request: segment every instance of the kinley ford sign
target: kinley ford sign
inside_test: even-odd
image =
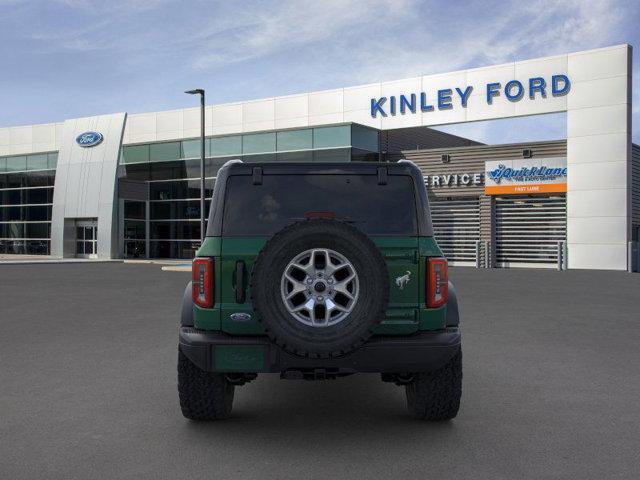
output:
[[[434,92],[425,92],[405,94],[387,97],[371,98],[370,103],[370,115],[375,118],[379,115],[383,117],[419,112],[431,112],[435,110],[446,110],[453,109],[456,104],[465,108],[475,87],[469,84],[464,89],[460,87],[441,89]],[[492,104],[494,98],[503,95],[511,102],[519,102],[526,94],[530,100],[536,100],[540,98],[546,98],[549,94],[554,97],[566,95],[570,91],[571,83],[568,77],[563,74],[551,75],[550,81],[542,77],[531,77],[524,83],[518,80],[512,80],[503,85],[498,82],[488,83],[482,87],[484,93],[482,97],[488,105]]]
[[[484,185],[485,195],[529,194],[566,192],[567,168],[566,157],[548,157],[537,159],[522,159],[491,161],[485,162],[485,173],[459,173],[432,175],[423,177],[428,188],[480,186]]]

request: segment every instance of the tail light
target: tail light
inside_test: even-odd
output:
[[[192,265],[192,299],[195,305],[204,308],[212,308],[214,305],[214,262],[212,258],[194,258]]]
[[[428,308],[436,308],[442,306],[447,302],[448,292],[448,267],[447,260],[443,258],[428,258],[426,264],[427,275],[426,282],[426,303]]]

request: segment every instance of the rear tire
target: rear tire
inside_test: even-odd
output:
[[[459,409],[462,386],[462,352],[460,351],[445,365],[439,369],[432,372],[417,373],[413,381],[406,385],[406,394],[408,410],[415,418],[430,421],[439,421],[448,420],[456,417]]]
[[[205,372],[192,363],[179,348],[178,357],[178,389],[181,409],[184,417],[193,420],[217,420],[227,418],[231,413],[234,395],[234,385],[228,382],[225,376],[219,373]]]

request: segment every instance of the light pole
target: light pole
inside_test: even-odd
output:
[[[201,148],[200,171],[200,216],[201,238],[201,244],[204,243],[205,235],[205,89],[192,89],[184,92],[192,95],[199,94],[201,103]]]

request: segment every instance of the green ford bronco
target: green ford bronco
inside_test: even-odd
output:
[[[236,159],[220,168],[214,190],[205,240],[193,259],[192,280],[185,290],[179,331],[178,390],[183,416],[195,420],[217,420],[230,416],[235,387],[254,379],[260,373],[278,373],[285,379],[329,379],[361,372],[380,372],[382,380],[405,386],[408,409],[418,419],[445,420],[455,417],[460,404],[462,372],[458,307],[453,285],[448,281],[447,264],[434,238],[425,185],[420,171],[412,162],[379,163],[244,163]]]

